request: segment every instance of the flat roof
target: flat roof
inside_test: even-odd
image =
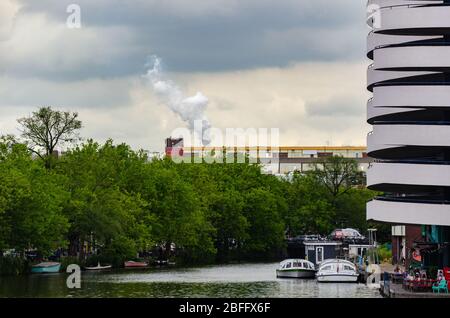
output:
[[[304,241],[303,244],[306,245],[342,245],[342,242],[334,241],[314,241],[310,242],[308,241]]]
[[[266,146],[244,147],[231,146],[203,147],[192,147],[189,146],[185,147],[181,147],[185,150],[198,151],[208,151],[220,149],[220,148],[225,149],[233,149],[237,151],[265,150],[271,150],[272,148],[277,149],[281,151],[294,151],[305,150],[328,151],[366,151],[368,147],[364,146],[284,146],[276,147]]]

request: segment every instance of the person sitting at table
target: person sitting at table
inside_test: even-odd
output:
[[[444,275],[443,270],[438,270],[437,275],[437,281],[440,282],[443,278],[444,280]]]
[[[397,274],[402,274],[402,270],[400,269],[399,265],[397,265],[394,270],[394,273]]]

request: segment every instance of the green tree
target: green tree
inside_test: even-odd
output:
[[[45,163],[47,168],[51,168],[52,162],[52,156],[57,146],[63,143],[73,143],[77,138],[77,134],[82,125],[77,113],[64,112],[52,110],[51,107],[41,107],[38,111],[33,112],[31,116],[18,119],[22,136],[28,143],[31,151],[38,155]]]
[[[181,250],[190,251],[192,259],[189,261],[197,260],[201,257],[211,258],[215,253],[212,237],[214,229],[206,217],[205,210],[201,208],[200,202],[192,186],[188,181],[183,179],[177,172],[172,163],[166,161],[154,162],[151,167],[151,176],[156,188],[156,197],[149,199],[150,205],[158,220],[154,232],[159,242],[165,246],[166,256],[169,256],[172,244]]]
[[[230,261],[230,252],[234,252],[234,257],[239,257],[239,253],[242,242],[249,238],[249,234],[247,233],[249,226],[247,219],[243,214],[243,209],[245,205],[244,197],[238,192],[234,190],[229,190],[216,194],[211,205],[211,214],[212,224],[216,230],[216,236],[215,245],[217,249],[218,257],[218,261]]]
[[[312,174],[301,175],[297,173],[293,175],[293,180],[290,182],[287,193],[288,207],[288,212],[285,217],[285,221],[289,230],[291,236],[303,234],[326,234],[334,228],[335,210],[331,203],[330,195],[328,190],[322,182]]]
[[[334,200],[339,196],[349,191],[353,187],[363,185],[363,176],[362,172],[358,170],[358,165],[356,161],[352,159],[341,157],[343,156],[333,156],[331,157],[327,157],[314,165],[314,174],[319,180],[328,190]]]
[[[278,198],[273,194],[267,190],[261,189],[254,189],[245,194],[245,200],[244,215],[249,222],[248,239],[244,241],[243,248],[245,253],[252,258],[258,258],[273,257],[277,256],[284,247],[285,237],[284,232],[285,226],[280,215]]]
[[[99,249],[103,253],[112,255],[117,247],[117,253],[121,258],[134,257],[138,251],[147,249],[154,243],[151,233],[155,217],[148,209],[148,203],[144,200],[139,192],[132,191],[141,187],[135,184],[141,182],[141,178],[134,181],[133,176],[137,176],[138,167],[146,163],[145,158],[140,154],[136,154],[126,145],[115,146],[110,139],[102,146],[89,139],[88,142],[69,151],[58,163],[55,170],[60,174],[67,177],[67,187],[70,193],[70,198],[63,209],[71,225],[69,235],[71,255],[82,251],[81,246],[86,242],[95,249]]]
[[[68,194],[62,186],[61,178],[57,175],[47,171],[31,158],[30,154],[25,145],[18,143],[11,137],[2,137],[0,143],[0,249],[13,248],[21,252],[27,249],[37,249],[41,254],[46,255],[50,254],[57,248],[65,245],[64,238],[68,228],[68,223],[62,212],[63,203],[67,200]]]

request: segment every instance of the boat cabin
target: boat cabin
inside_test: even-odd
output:
[[[333,259],[341,256],[342,252],[342,242],[336,241],[324,241],[308,242],[304,241],[305,251],[305,258],[316,265],[320,264],[323,260],[328,259]]]
[[[289,259],[280,263],[279,269],[282,270],[302,269],[314,270],[315,268],[313,263],[305,260],[297,259]]]

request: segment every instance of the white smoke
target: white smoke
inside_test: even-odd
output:
[[[186,98],[180,88],[172,81],[164,78],[161,65],[161,59],[156,56],[152,56],[148,71],[144,76],[151,84],[156,94],[168,105],[171,110],[180,116],[182,120],[188,124],[189,128],[194,134],[194,136],[200,139],[204,146],[210,144],[211,140],[208,129],[212,127],[204,113],[209,102],[208,98],[199,92],[194,96]]]

